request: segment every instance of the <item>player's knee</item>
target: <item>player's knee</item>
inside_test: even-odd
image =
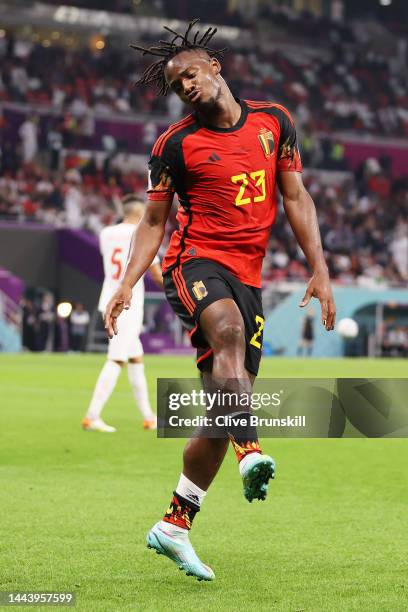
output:
[[[132,364],[139,364],[143,363],[143,357],[139,356],[141,357],[137,357],[129,358],[128,362]]]
[[[245,335],[243,326],[239,322],[231,321],[225,321],[216,326],[215,332],[213,336],[214,339],[212,347],[214,351],[230,350],[241,347],[245,345]]]
[[[111,360],[122,368],[125,362],[123,361],[115,360]]]

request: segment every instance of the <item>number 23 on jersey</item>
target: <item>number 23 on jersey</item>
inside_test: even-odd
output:
[[[239,190],[235,199],[235,206],[241,206],[253,203],[263,202],[266,198],[266,189],[265,170],[260,168],[260,170],[254,171],[248,174],[246,173],[231,176],[231,181],[235,184],[239,185]],[[257,195],[251,196],[254,191]]]

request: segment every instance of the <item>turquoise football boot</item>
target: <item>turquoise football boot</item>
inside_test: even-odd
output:
[[[159,554],[163,554],[176,563],[180,570],[185,571],[187,575],[196,577],[199,581],[203,580],[208,581],[214,580],[215,576],[213,570],[201,562],[194,550],[189,540],[188,535],[180,537],[167,532],[158,522],[150,531],[147,536],[147,547],[155,550]]]
[[[242,470],[241,474],[243,482],[244,492],[244,497],[251,503],[254,499],[265,500],[268,490],[268,482],[275,477],[275,461],[269,456],[257,453],[249,455],[244,468]]]

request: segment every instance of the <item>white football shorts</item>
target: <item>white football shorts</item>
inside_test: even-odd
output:
[[[141,357],[144,353],[142,344],[139,337],[142,329],[143,319],[143,309],[131,307],[129,310],[123,310],[117,320],[118,334],[109,340],[108,359],[115,361],[121,361],[125,362],[134,357]]]

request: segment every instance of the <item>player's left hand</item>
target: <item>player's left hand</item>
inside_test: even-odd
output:
[[[334,329],[336,314],[336,309],[329,277],[327,271],[316,271],[313,275],[309,282],[304,296],[299,305],[302,309],[309,303],[312,297],[316,298],[320,301],[321,307],[321,321],[328,332]]]
[[[125,286],[121,286],[113,296],[107,306],[104,316],[104,320],[105,328],[110,339],[118,333],[117,323],[117,319],[124,309],[129,309],[130,307],[132,296],[132,291],[130,287]]]

